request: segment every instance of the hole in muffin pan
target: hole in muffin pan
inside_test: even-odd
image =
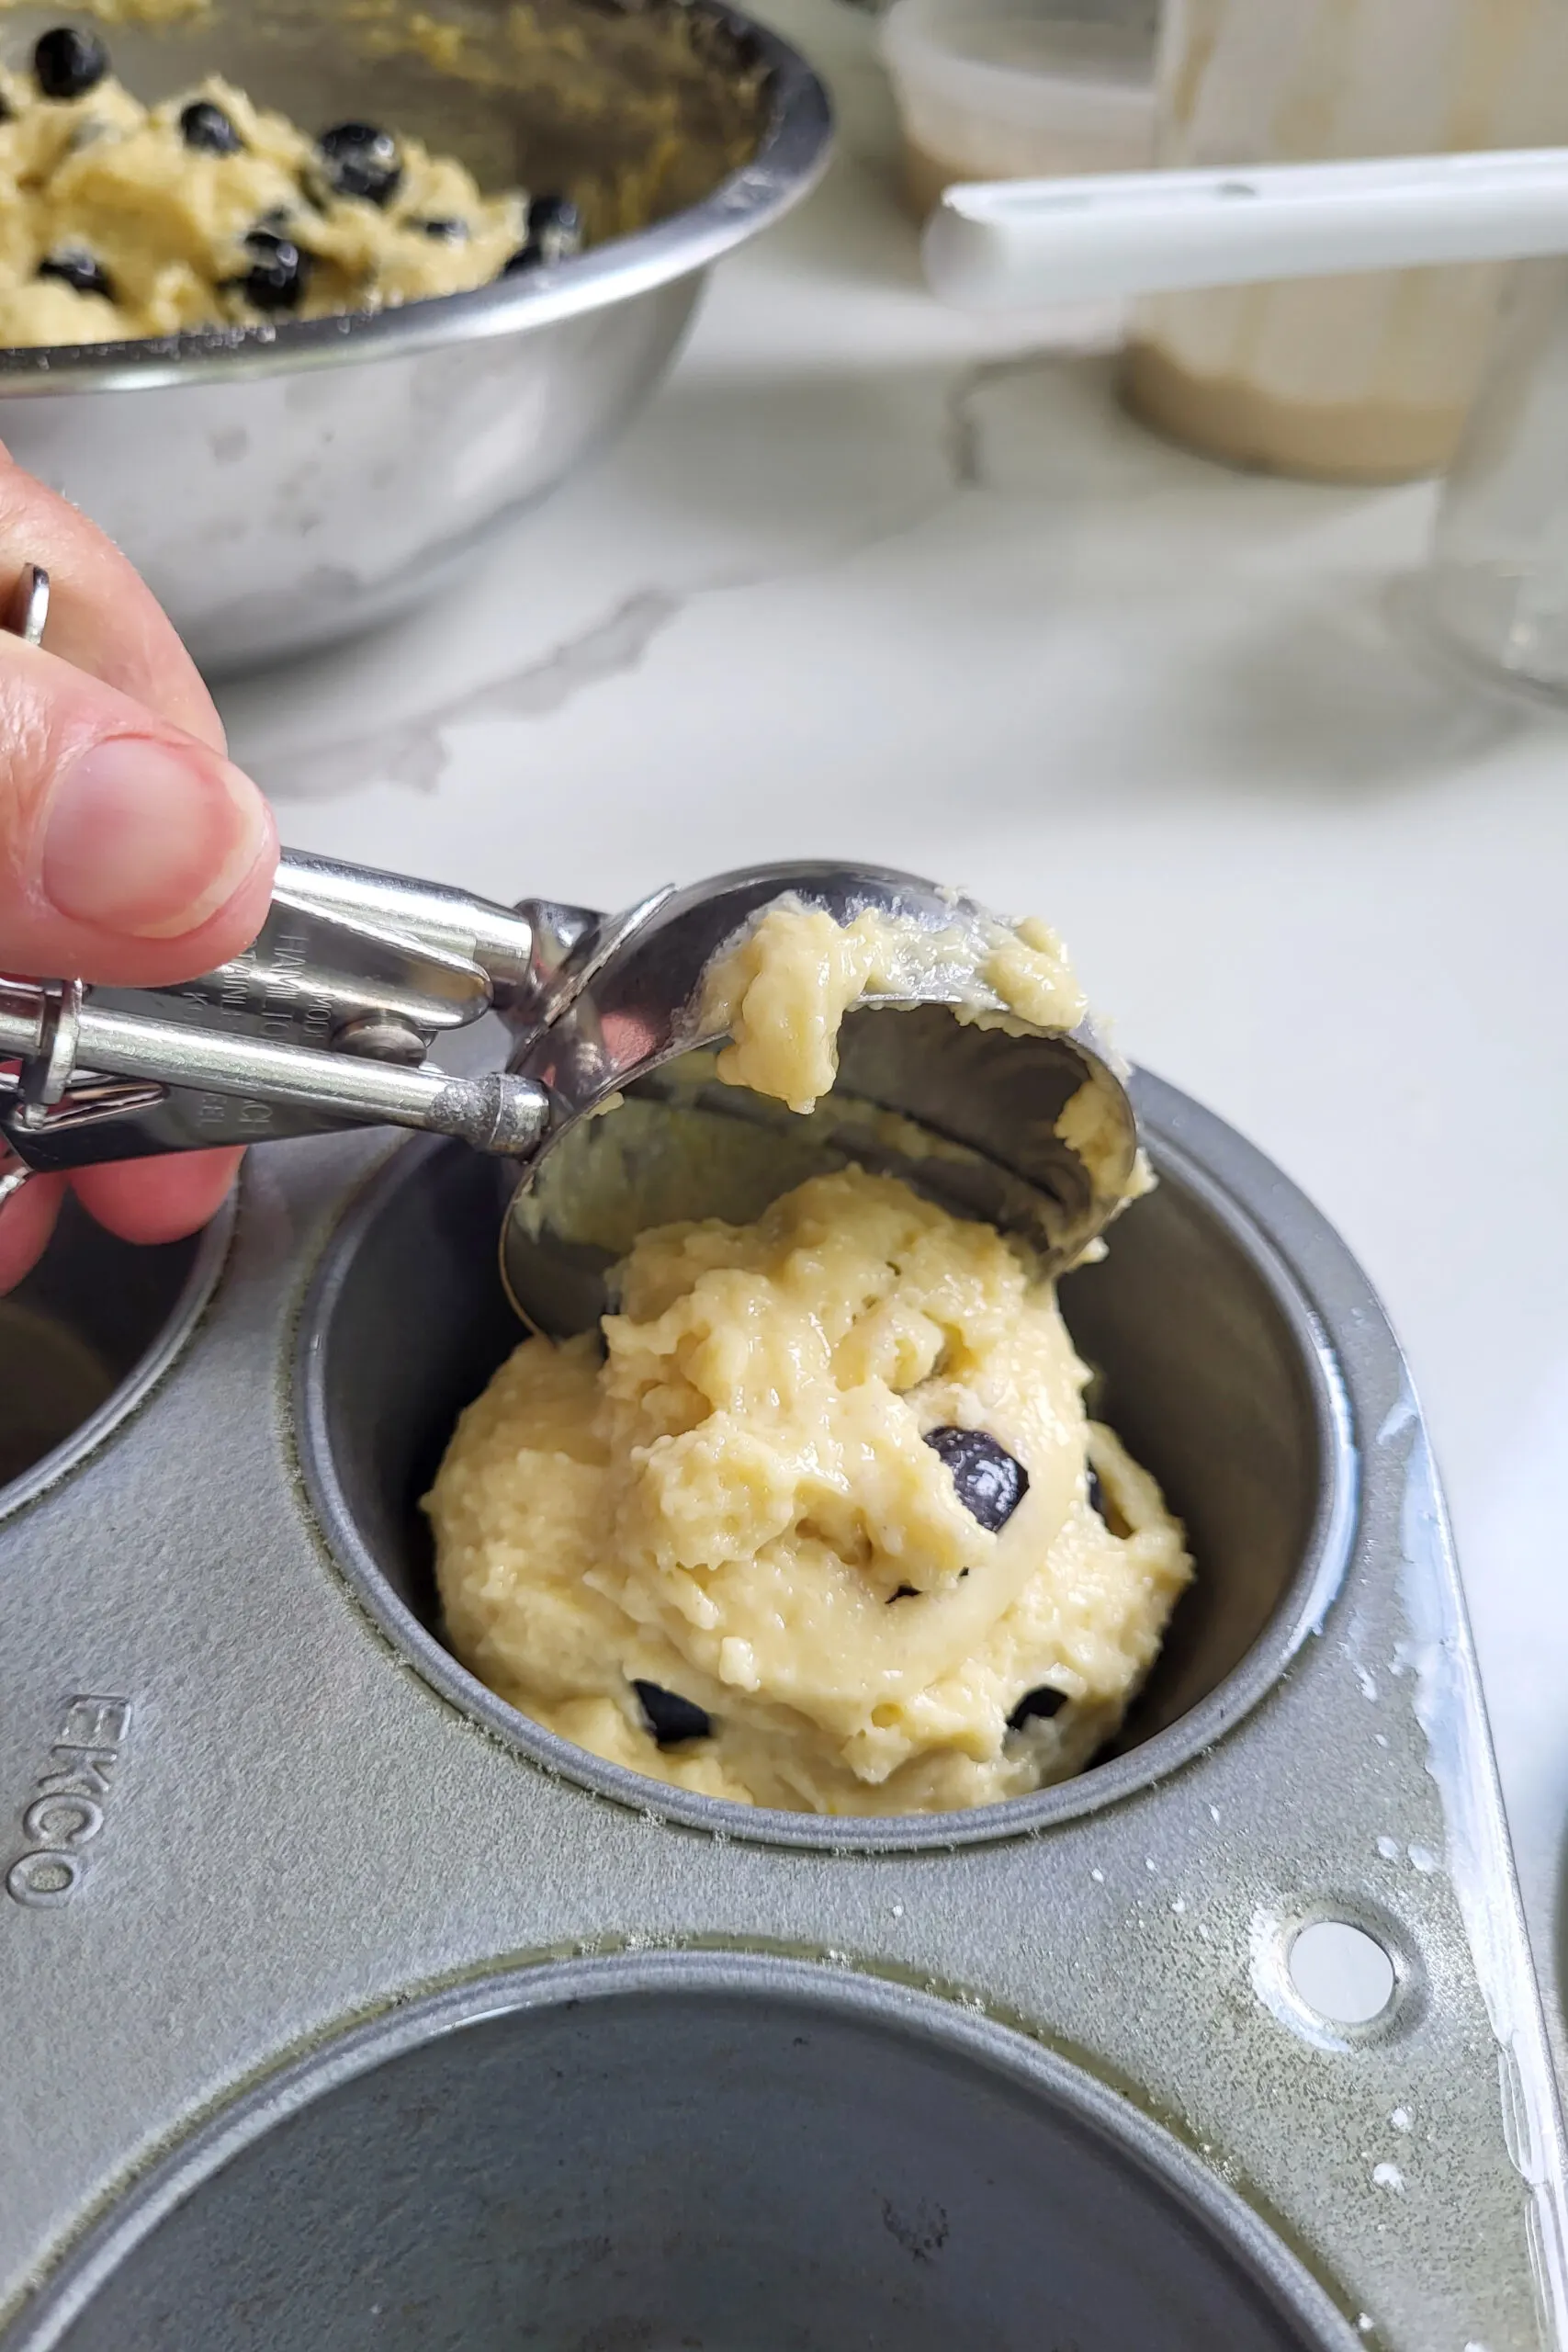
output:
[[[904,1816],[820,1816],[719,1803],[612,1766],[542,1728],[486,1689],[442,1645],[428,1527],[420,1508],[458,1416],[522,1335],[496,1273],[497,1235],[510,1173],[458,1146],[419,1142],[402,1149],[356,1200],[329,1242],[304,1310],[297,1380],[298,1439],[307,1487],[333,1554],[371,1617],[438,1690],[513,1746],[565,1777],[643,1810],[739,1838],[820,1848],[884,1850],[985,1841],[1088,1813],[1161,1777],[1201,1751],[1267,1692],[1322,1611],[1342,1571],[1352,1528],[1354,1473],[1337,1378],[1310,1311],[1264,1238],[1180,1148],[1154,1128],[1146,1135],[1162,1182],[1118,1223],[1107,1261],[1066,1281],[1061,1301],[1077,1343],[1099,1373],[1095,1407],[1155,1475],[1187,1527],[1198,1577],[1177,1608],[1159,1662],[1117,1739],[1086,1773],[1039,1793],[968,1812]]]
[[[1357,2339],[1295,2259],[1245,2205],[1157,2128],[1074,2068],[991,2023],[960,2018],[929,1997],[764,1959],[661,1955],[530,1970],[427,1998],[331,2044],[241,2100],[141,2184],[39,2299],[17,2352],[114,2352],[167,2343],[254,2352],[414,2352],[416,2347],[713,2347],[713,2352],[840,2352],[848,2345],[936,2352],[961,2346],[1115,2352],[1179,2341],[1237,2352],[1345,2352]]]
[[[0,1517],[17,1510],[76,1464],[131,1410],[169,1364],[202,1311],[221,1270],[233,1218],[228,1208],[200,1235],[159,1248],[141,1249],[110,1237],[68,1198],[51,1245],[39,1263],[17,1290],[0,1301]]]
[[[1398,1978],[1393,1959],[1377,1937],[1364,1928],[1342,1919],[1325,1918],[1308,1922],[1292,1938],[1287,1961],[1290,1981],[1296,1996],[1328,2025],[1342,2028],[1366,2028],[1387,2013],[1397,1991]]]
[[[1321,2049],[1341,2054],[1403,2034],[1425,2014],[1427,1997],[1425,1971],[1402,1923],[1390,1914],[1356,1897],[1335,1894],[1280,1913],[1265,1907],[1254,1916],[1250,1932],[1250,1979],[1257,1997],[1282,2027]]]

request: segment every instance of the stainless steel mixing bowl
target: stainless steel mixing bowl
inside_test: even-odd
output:
[[[396,13],[321,0],[224,0],[185,22],[107,28],[116,71],[144,98],[164,96],[214,70],[311,127],[351,116],[381,119],[464,158],[489,187],[646,179],[658,155],[664,217],[557,267],[384,313],[63,350],[0,352],[0,435],[19,462],[70,497],[112,536],[144,574],[209,675],[249,668],[362,631],[435,591],[504,519],[550,490],[626,424],[663,375],[715,260],[776,220],[812,187],[825,164],[831,121],[822,85],[792,49],[714,0],[694,0],[686,15],[701,30],[694,68],[663,90],[647,11],[626,11],[599,0],[553,0],[544,22],[575,8],[593,66],[627,96],[626,119],[589,105],[578,123],[545,109],[507,0],[426,0],[405,36]],[[19,61],[59,8],[6,10],[0,56]],[[686,123],[694,160],[667,167]],[[731,168],[738,131],[750,158]]]

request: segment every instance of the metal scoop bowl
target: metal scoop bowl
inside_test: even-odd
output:
[[[895,872],[813,862],[739,871],[655,899],[614,929],[614,941],[513,1059],[512,1068],[547,1091],[552,1116],[507,1210],[502,1242],[502,1278],[516,1311],[533,1327],[558,1336],[590,1328],[613,1302],[607,1278],[639,1230],[660,1223],[713,1216],[745,1222],[807,1175],[851,1162],[899,1176],[953,1212],[1026,1235],[1053,1271],[1079,1259],[1127,1197],[1137,1162],[1137,1127],[1120,1065],[1089,1023],[1068,1034],[1032,1027],[996,1001],[990,1023],[954,1017],[974,1011],[974,981],[948,986],[937,971],[921,998],[868,996],[848,1013],[840,1033],[838,1083],[807,1115],[717,1079],[713,1049],[726,1038],[704,1020],[704,984],[716,959],[779,899],[826,912],[843,927],[870,909],[941,934],[993,922],[983,908],[924,880]],[[1056,1131],[1064,1109],[1087,1083],[1096,1090],[1093,1165]]]

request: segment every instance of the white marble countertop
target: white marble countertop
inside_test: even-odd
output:
[[[617,452],[511,534],[447,607],[357,648],[228,695],[236,749],[274,793],[289,842],[513,897],[529,891],[616,906],[657,885],[770,856],[848,855],[931,873],[1058,922],[1130,1053],[1211,1104],[1271,1153],[1335,1219],[1380,1286],[1413,1358],[1448,1481],[1533,1933],[1550,1939],[1568,1791],[1568,1571],[1557,1549],[1568,1514],[1568,1221],[1562,1193],[1568,1075],[1561,1037],[1568,975],[1568,730],[1489,704],[1412,657],[1388,619],[1391,587],[1421,560],[1431,492],[1340,492],[1234,476],[1147,438],[1111,404],[1102,320],[966,321],[941,311],[919,286],[915,237],[890,196],[891,122],[865,20],[832,0],[775,0],[767,12],[834,80],[845,136],[829,184],[801,215],[720,272],[675,378]]]

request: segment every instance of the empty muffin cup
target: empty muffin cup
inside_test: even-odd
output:
[[[496,1978],[403,2008],[251,2095],[149,2178],[49,2294],[17,2352],[99,2352],[175,2342],[246,2352],[407,2352],[442,2345],[474,2352],[662,2352],[681,2345],[750,2352],[948,2351],[955,2345],[1140,2352],[1157,2345],[1223,2346],[1226,2352],[1341,2352],[1357,2340],[1314,2283],[1245,2205],[1134,2109],[1014,2033],[964,2018],[925,1997],[794,1963],[693,1956],[596,1961]]]
[[[428,1526],[420,1507],[460,1413],[523,1335],[500,1287],[494,1253],[506,1176],[459,1146],[418,1143],[400,1152],[363,1193],[330,1241],[305,1308],[295,1395],[306,1488],[338,1562],[372,1616],[434,1686],[515,1747],[558,1772],[639,1807],[731,1835],[808,1845],[893,1847],[983,1839],[1089,1811],[1159,1777],[1205,1747],[1271,1686],[1342,1572],[1351,1528],[1354,1475],[1338,1378],[1310,1306],[1263,1233],[1182,1139],[1199,1115],[1169,1089],[1144,1080],[1138,1103],[1161,1185],[1117,1223],[1105,1263],[1069,1276],[1060,1293],[1068,1328],[1097,1374],[1090,1403],[1156,1476],[1187,1530],[1197,1577],[1179,1605],[1156,1667],[1109,1753],[1078,1779],[973,1812],[871,1819],[788,1813],[720,1802],[649,1781],[558,1738],[484,1688],[442,1645]]]
[[[158,1248],[139,1248],[111,1237],[69,1199],[47,1252],[20,1287],[0,1301],[0,1516],[18,1507],[75,1464],[137,1405],[168,1364],[200,1315],[222,1265],[232,1217],[227,1210],[200,1235]]]

